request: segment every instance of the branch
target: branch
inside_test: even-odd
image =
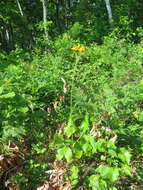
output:
[[[16,0],[18,6],[21,16],[24,16],[21,6],[19,0]]]

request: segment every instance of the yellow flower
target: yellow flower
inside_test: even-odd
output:
[[[74,48],[70,48],[74,51],[78,51],[81,52],[86,50],[88,48],[86,46],[77,45],[77,46],[72,47]]]

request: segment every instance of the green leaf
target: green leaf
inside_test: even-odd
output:
[[[106,157],[102,155],[101,155],[100,159],[104,161],[106,160]]]
[[[98,151],[101,152],[105,152],[106,150],[106,148],[105,147],[106,143],[105,139],[101,139],[96,143]]]
[[[117,154],[114,150],[110,149],[108,150],[108,154],[112,156],[112,157],[116,157],[117,155]]]
[[[3,90],[3,86],[1,86],[0,89],[0,94],[2,94]]]
[[[92,187],[92,190],[99,190],[100,186],[100,181],[99,180],[100,176],[98,175],[91,175],[89,178],[89,186]]]
[[[67,126],[64,128],[64,131],[68,138],[69,138],[75,133],[76,129],[76,128],[72,119],[72,116],[70,116]]]
[[[123,165],[123,167],[121,169],[122,172],[127,175],[131,176],[132,175],[131,172],[131,167],[127,165]]]
[[[75,156],[79,159],[82,157],[83,151],[79,149],[75,149]]]
[[[68,138],[69,138],[74,134],[76,130],[75,126],[69,126],[65,127],[64,131]]]
[[[26,107],[21,107],[17,109],[19,110],[18,111],[22,112],[23,113],[29,112],[27,111],[30,110]]]
[[[143,119],[143,112],[140,112],[139,117],[139,121],[141,121],[142,123]]]
[[[89,185],[92,189],[93,190],[103,190],[107,189],[107,184],[105,180],[100,179],[100,176],[98,175],[91,175],[89,178]]]
[[[109,190],[119,190],[115,187],[110,187]]]
[[[56,144],[57,147],[57,145],[61,147],[61,146],[64,142],[63,135],[59,134],[55,134],[54,136],[53,143]]]
[[[14,92],[11,92],[0,96],[0,98],[7,99],[8,98],[12,98],[16,95],[15,94]]]
[[[86,113],[84,120],[81,124],[79,128],[81,129],[83,133],[84,133],[89,130],[89,122],[88,115]]]
[[[95,170],[100,173],[100,174],[104,179],[108,179],[112,182],[116,181],[118,179],[119,175],[119,169],[117,168],[113,168],[106,165],[101,165]]]
[[[71,148],[67,147],[66,147],[65,151],[64,155],[65,153],[65,157],[68,163],[72,161],[72,152]]]
[[[93,153],[97,152],[97,146],[95,138],[96,137],[90,136],[90,143],[92,147],[92,151]]]
[[[61,160],[65,155],[66,147],[61,147],[63,148],[58,149],[57,154],[56,156],[57,160]]]
[[[79,168],[76,166],[72,166],[71,171],[72,174],[70,178],[73,180],[74,179],[78,178]]]
[[[108,148],[112,149],[116,149],[115,143],[111,141],[108,141],[107,146]]]
[[[118,157],[125,163],[129,164],[131,159],[131,155],[129,151],[128,151],[124,148],[120,148],[121,153],[118,154]]]
[[[110,174],[111,176],[110,180],[113,182],[117,180],[118,180],[119,174],[119,169],[117,168],[112,168],[112,170]]]
[[[25,135],[25,129],[21,127],[16,128],[18,127],[12,127],[14,126],[6,125],[8,126],[4,126],[3,129],[3,138],[6,139],[11,138],[9,137],[19,138],[23,135]]]
[[[91,145],[89,143],[85,143],[82,147],[82,148],[85,153],[89,152],[90,149],[91,151]]]
[[[100,173],[102,177],[107,178],[109,177],[109,173],[111,172],[111,168],[106,165],[101,165],[95,170]]]

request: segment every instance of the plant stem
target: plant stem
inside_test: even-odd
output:
[[[73,90],[75,75],[76,75],[77,65],[79,61],[80,57],[77,52],[75,55],[75,65],[74,65],[72,78],[71,89],[70,102],[70,113],[72,116],[73,106]]]

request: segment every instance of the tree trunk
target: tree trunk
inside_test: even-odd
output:
[[[0,20],[1,18],[1,23],[3,27],[2,28],[0,36],[1,35],[0,39],[1,37],[0,43],[2,44],[0,44],[2,48],[6,51],[8,51],[12,50],[14,46],[13,41],[13,32],[11,24],[8,20],[4,19],[1,15]]]
[[[59,7],[59,2],[57,2],[55,3],[56,15],[56,22],[59,33],[61,34],[62,32],[60,20]]]
[[[113,28],[113,22],[112,11],[110,3],[110,0],[105,0],[106,7],[108,15],[108,17],[111,29]]]
[[[24,27],[26,30],[24,33],[24,39],[25,38],[24,43],[22,43],[23,48],[30,48],[31,49],[34,43],[33,36],[32,35],[32,31],[27,27],[28,25],[28,21],[27,17],[23,12],[22,7],[19,0],[16,0],[17,4],[17,5],[19,9],[20,14],[23,19],[24,23],[23,21]],[[26,39],[25,37],[26,36]]]
[[[47,22],[47,13],[46,0],[42,0],[43,10],[43,15],[44,29],[45,35],[45,39],[48,40],[48,32],[46,24]]]

